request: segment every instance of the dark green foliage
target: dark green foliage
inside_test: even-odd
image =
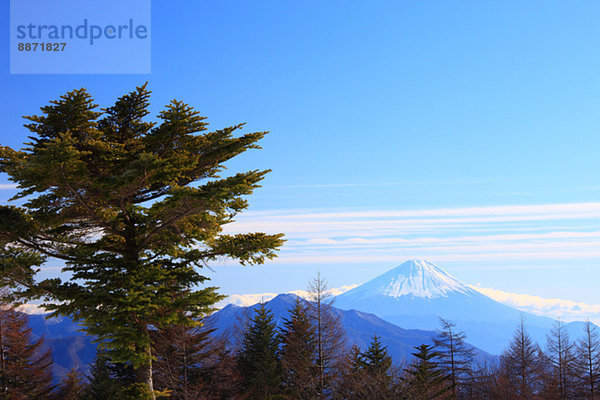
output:
[[[109,366],[108,356],[98,353],[95,360],[90,369],[89,383],[85,389],[82,398],[86,400],[90,400],[102,398],[109,399],[119,399],[118,393],[121,391],[121,387],[112,376]]]
[[[392,360],[385,346],[383,346],[378,336],[374,335],[368,349],[361,354],[360,360],[364,374],[364,378],[363,392],[372,398],[385,399],[398,399],[397,389],[394,385],[394,372],[392,369]]]
[[[362,352],[360,348],[355,343],[350,349],[347,356],[346,361],[346,366],[351,373],[355,373],[359,371],[363,371],[365,366],[364,357]]]
[[[415,400],[444,399],[448,397],[451,387],[448,377],[439,367],[435,361],[439,354],[435,351],[433,346],[423,344],[415,348],[418,352],[412,353],[416,360],[406,369],[407,390],[410,398]]]
[[[118,99],[114,106],[100,111],[84,88],[68,93],[42,109],[42,116],[28,116],[31,142],[22,151],[0,146],[0,168],[21,190],[15,198],[25,200],[22,207],[0,206],[0,268],[2,279],[25,297],[42,297],[48,300],[48,307],[57,314],[70,315],[96,337],[114,362],[129,363],[136,369],[136,382],[152,389],[152,359],[149,326],[160,328],[174,324],[192,326],[221,298],[214,287],[202,286],[209,279],[198,271],[213,260],[228,257],[245,264],[259,264],[272,257],[282,242],[282,236],[259,233],[223,235],[220,228],[248,206],[245,196],[250,195],[268,171],[254,170],[222,178],[225,162],[249,149],[255,149],[264,131],[234,137],[241,124],[208,133],[205,118],[181,101],[173,101],[159,114],[157,123],[147,121],[150,94],[145,85]],[[64,260],[67,282],[57,278],[35,283],[34,275],[45,256]]]
[[[113,400],[126,400],[125,389],[134,383],[135,377],[133,369],[130,365],[122,364],[115,364],[111,363],[106,353],[102,351],[99,351],[90,369],[90,374],[88,377],[88,383],[81,396],[82,400],[108,399]]]
[[[388,352],[386,347],[382,345],[380,339],[375,335],[372,340],[369,347],[366,351],[362,352],[356,345],[352,347],[348,355],[342,382],[334,398],[346,399],[350,400],[387,399],[404,399],[403,389],[399,375],[399,371],[392,366],[392,360]]]
[[[369,374],[376,375],[387,374],[387,371],[392,367],[392,360],[385,346],[383,346],[378,336],[374,335],[369,347],[362,355],[362,360],[364,367],[368,372]]]
[[[38,271],[38,267],[44,262],[44,257],[36,253],[22,249],[7,246],[2,237],[2,232],[11,228],[18,229],[19,224],[10,220],[13,217],[22,215],[13,207],[4,207],[0,206],[0,287],[10,289],[0,292],[1,301],[12,303],[17,302],[20,298],[21,291],[25,288],[30,288],[35,287],[34,275]]]
[[[281,331],[282,353],[282,366],[285,372],[284,377],[285,392],[293,399],[304,399],[309,400],[317,398],[319,393],[318,368],[316,359],[317,353],[316,330],[310,315],[309,307],[302,299],[297,298],[288,318],[283,321],[283,325]]]
[[[276,326],[274,322],[272,313],[261,304],[256,310],[244,335],[238,361],[239,368],[242,378],[243,391],[252,399],[277,399],[282,393],[283,371],[280,358],[280,341],[276,331]]]

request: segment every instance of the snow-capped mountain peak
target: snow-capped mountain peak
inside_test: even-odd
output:
[[[337,296],[335,300],[335,306],[343,310],[358,310],[375,314],[385,320],[404,328],[423,329],[438,329],[441,317],[456,324],[458,330],[465,333],[473,345],[495,354],[501,353],[506,346],[516,327],[525,315],[528,331],[540,342],[544,341],[549,330],[555,324],[552,319],[526,313],[498,302],[467,286],[429,261],[411,260],[363,284]],[[581,325],[571,325],[579,330],[575,335],[581,331]]]
[[[396,298],[409,295],[415,297],[430,298],[444,297],[453,292],[457,292],[466,294],[470,294],[472,290],[457,279],[444,271],[429,261],[421,260],[409,260],[397,267],[360,286],[360,291],[368,292],[372,295],[380,295],[388,297]]]

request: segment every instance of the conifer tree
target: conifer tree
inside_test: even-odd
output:
[[[203,379],[206,383],[201,394],[203,400],[238,399],[244,400],[248,397],[241,391],[242,378],[238,368],[236,359],[226,347],[226,343],[220,340],[217,345],[217,350],[213,357],[212,364],[208,365],[202,372]]]
[[[558,397],[561,399],[571,398],[574,394],[575,366],[574,344],[570,342],[566,328],[561,320],[557,320],[554,325],[549,335],[547,335],[547,349],[546,354],[548,361],[552,368],[552,372],[558,391]]]
[[[463,398],[477,400],[483,400],[488,399],[499,398],[502,396],[494,396],[494,394],[497,382],[497,369],[493,364],[491,365],[487,363],[482,363],[472,367],[471,377],[464,392]]]
[[[419,400],[424,400],[445,399],[451,387],[448,378],[438,366],[435,360],[439,355],[431,345],[422,344],[422,345],[414,348],[418,351],[411,354],[416,358],[411,365],[405,370],[407,385],[407,391],[410,399]]]
[[[456,398],[460,390],[465,386],[472,371],[471,366],[474,355],[474,351],[472,347],[468,346],[465,342],[466,335],[462,332],[458,331],[455,324],[440,317],[441,327],[438,331],[437,337],[433,339],[438,353],[438,365],[449,376],[451,387],[452,397]]]
[[[375,334],[373,337],[368,349],[362,353],[362,361],[368,373],[374,375],[387,374],[387,371],[392,367],[392,359],[388,352],[386,347],[382,345],[380,338]]]
[[[52,384],[52,359],[50,351],[42,352],[43,339],[33,340],[31,329],[27,327],[28,319],[26,315],[17,311],[11,306],[0,302],[0,399],[15,400],[25,399],[32,400],[45,400],[51,397],[51,393],[54,388]]]
[[[82,400],[105,399],[121,400],[119,394],[121,390],[120,386],[112,376],[108,367],[109,361],[107,356],[102,357],[97,354],[93,364],[90,366],[90,375],[88,376],[89,382],[83,392],[82,396]]]
[[[316,342],[319,394],[318,398],[326,398],[334,391],[340,380],[344,361],[345,337],[345,333],[341,324],[340,317],[333,309],[332,305],[333,301],[332,295],[326,281],[322,279],[319,273],[315,279],[309,284],[308,293],[308,298],[310,301],[310,314],[312,318],[316,333]]]
[[[538,369],[536,382],[538,389],[535,398],[547,400],[558,400],[562,399],[562,392],[559,386],[559,376],[557,373],[557,369],[549,358],[541,349],[538,353]]]
[[[500,357],[500,368],[499,375],[502,375],[503,384],[511,393],[512,399],[532,399],[538,392],[541,381],[540,376],[540,351],[539,346],[535,345],[525,328],[524,321],[522,317],[520,323],[509,346]]]
[[[578,376],[580,389],[579,394],[583,399],[596,399],[600,397],[600,341],[596,326],[587,320],[584,327],[584,334],[578,341],[576,349],[576,369]]]
[[[154,366],[154,374],[155,386],[162,390],[168,390],[172,398],[184,400],[197,398],[206,384],[203,380],[202,371],[211,355],[212,351],[210,347],[210,334],[215,331],[204,327],[191,327],[175,325],[151,332],[151,337],[153,341],[153,351],[156,358]]]
[[[318,397],[319,389],[317,358],[316,331],[309,313],[309,307],[304,300],[297,298],[287,318],[283,320],[281,331],[281,341],[282,345],[281,356],[282,365],[284,372],[284,381],[285,391],[291,398],[301,400],[311,400]]]
[[[351,347],[346,360],[347,360],[346,364],[351,372],[356,372],[364,369],[364,365],[365,365],[363,352],[361,350],[355,343]]]
[[[365,375],[361,349],[355,344],[353,344],[345,357],[340,382],[336,389],[334,396],[331,398],[338,400],[355,400],[363,398],[363,385],[365,381]]]
[[[122,97],[111,107],[99,109],[85,89],[72,91],[42,109],[42,115],[26,117],[32,140],[22,151],[0,146],[0,170],[19,186],[20,192],[12,199],[25,199],[22,206],[0,206],[0,279],[18,289],[23,297],[43,296],[54,313],[72,317],[94,335],[116,363],[129,363],[135,368],[138,398],[153,398],[152,363],[150,328],[172,325],[194,325],[197,318],[207,313],[220,297],[213,287],[201,287],[209,279],[198,271],[213,260],[227,257],[245,264],[259,264],[275,256],[275,251],[282,243],[282,236],[257,233],[226,235],[221,233],[223,226],[249,205],[243,197],[251,194],[268,171],[255,170],[223,177],[224,163],[249,149],[255,149],[264,132],[251,133],[235,137],[242,124],[209,132],[204,117],[187,104],[174,100],[159,114],[157,123],[147,121],[150,94],[145,85]],[[37,282],[34,274],[46,257],[64,260],[67,279],[58,278]]]
[[[251,399],[264,400],[282,398],[283,371],[281,366],[280,351],[280,343],[272,313],[262,304],[256,309],[243,338],[241,351],[238,357],[238,364],[242,379],[243,390]]]
[[[156,387],[164,392],[168,392],[172,399],[183,400],[202,399],[206,400],[227,398],[232,399],[237,395],[240,380],[230,355],[223,340],[214,336],[215,329],[210,327],[210,323],[205,322],[200,326],[193,327],[181,326],[173,326],[152,332],[153,348],[156,359],[154,370],[154,376]]]
[[[95,400],[99,399],[122,400],[126,400],[126,388],[132,384],[135,380],[134,371],[130,365],[122,364],[115,364],[111,363],[109,358],[105,351],[99,350],[91,367],[88,377],[88,383],[84,389],[81,396],[82,400]]]
[[[392,360],[385,346],[383,346],[378,336],[374,335],[368,349],[362,352],[358,346],[353,345],[348,354],[341,383],[335,392],[334,399],[357,400],[379,399],[384,400],[390,399],[397,400],[405,398],[405,395],[400,377],[399,370],[392,365]]]
[[[57,400],[80,400],[83,394],[84,388],[83,378],[77,370],[72,369],[62,381],[58,390],[54,397]]]
[[[382,344],[378,336],[374,335],[368,349],[361,354],[361,359],[364,371],[365,385],[371,398],[386,399],[396,398],[393,387],[392,364],[392,359],[388,352],[387,348]]]

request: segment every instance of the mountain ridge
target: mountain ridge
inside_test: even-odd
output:
[[[423,344],[433,344],[433,339],[437,334],[437,330],[406,329],[382,319],[374,314],[356,310],[342,310],[333,305],[332,309],[335,315],[339,317],[349,345],[355,344],[365,351],[370,343],[373,336],[377,335],[388,350],[394,361],[399,362],[407,360],[411,358],[416,346]],[[238,328],[244,318],[248,318],[253,310],[257,308],[260,304],[244,307],[231,304],[209,316],[211,327],[216,328],[216,334],[227,334],[234,347],[239,340],[231,337],[239,334]],[[288,293],[280,294],[273,299],[265,303],[265,307],[273,313],[275,321],[279,327],[284,319],[288,316],[289,312],[299,295]],[[496,362],[496,357],[468,343],[476,352],[478,359],[488,362]]]
[[[467,339],[475,346],[492,354],[500,354],[508,344],[521,318],[525,319],[527,328],[533,339],[541,345],[545,342],[546,335],[555,323],[554,319],[525,312],[501,303],[468,286],[444,271],[434,264],[424,260],[410,260],[348,291],[336,296],[336,306],[344,310],[354,309],[372,313],[389,322],[405,328],[434,329],[438,326],[440,317],[453,322],[467,334]],[[565,324],[571,337],[579,336],[584,322],[577,321]]]

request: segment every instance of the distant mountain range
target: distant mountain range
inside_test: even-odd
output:
[[[92,342],[92,337],[80,331],[80,327],[68,317],[58,317],[46,318],[47,315],[34,314],[36,315],[29,315],[29,325],[35,340],[44,337],[44,350],[51,349],[54,361],[53,372],[56,381],[60,381],[73,368],[85,374],[89,371],[89,368],[95,358],[97,345]]]
[[[500,303],[469,287],[430,262],[422,260],[411,260],[377,277],[336,297],[335,306],[344,310],[359,310],[372,313],[387,321],[407,329],[436,329],[439,325],[439,317],[452,321],[467,335],[467,340],[475,346],[492,354],[499,354],[505,349],[522,317],[530,334],[542,347],[545,343],[547,334],[555,323],[554,319],[524,312]],[[572,322],[565,325],[572,338],[580,336],[583,331],[583,322]]]
[[[372,314],[354,310],[346,311],[333,307],[333,312],[338,316],[345,331],[348,346],[355,344],[364,350],[368,347],[374,335],[379,336],[393,358],[397,363],[410,359],[415,347],[424,344],[432,344],[437,332],[432,330],[405,329],[384,320]],[[84,373],[88,371],[96,353],[96,345],[91,342],[91,338],[82,333],[77,331],[77,325],[68,318],[56,318],[44,319],[44,315],[30,315],[30,325],[36,337],[44,335],[46,346],[52,350],[55,362],[54,373],[58,381],[65,376],[72,367]],[[216,329],[214,336],[228,336],[233,344],[237,343],[238,328],[244,319],[252,316],[253,312],[258,306],[243,307],[229,305],[209,317],[209,324]],[[265,304],[268,309],[272,311],[277,324],[281,325],[283,319],[287,317],[298,296],[291,294],[281,294]],[[472,346],[480,360],[495,363],[496,357]]]
[[[374,334],[379,335],[396,361],[409,358],[415,345],[430,344],[440,325],[440,317],[455,323],[458,330],[465,332],[468,342],[474,347],[481,358],[492,360],[507,347],[521,318],[525,321],[527,332],[543,347],[546,341],[546,336],[556,321],[550,318],[530,314],[502,304],[471,288],[430,262],[419,260],[411,260],[379,276],[336,297],[334,303],[334,312],[338,314],[346,331],[348,342],[366,348]],[[45,319],[43,315],[30,315],[30,325],[36,337],[45,336],[47,346],[53,350],[55,362],[55,374],[61,378],[73,367],[86,372],[95,355],[96,345],[91,343],[91,338],[78,331],[78,326],[68,318],[55,318]],[[257,306],[241,307],[230,304],[212,315],[210,319],[218,335],[234,332],[236,325]],[[281,294],[265,304],[271,310],[279,324],[287,315],[297,297],[292,294]],[[565,325],[572,339],[579,337],[583,331],[584,322],[572,322]]]
[[[332,306],[333,312],[339,317],[346,334],[348,345],[356,344],[363,349],[367,348],[374,335],[380,336],[382,342],[388,349],[394,360],[398,362],[412,358],[411,354],[415,351],[414,347],[423,344],[433,344],[433,339],[438,333],[432,330],[406,329],[385,321],[373,314],[355,310],[345,311]],[[255,305],[248,307],[241,307],[234,305],[229,305],[211,316],[211,325],[217,329],[216,333],[234,335],[244,318],[251,317],[254,311],[260,305]],[[277,324],[281,325],[283,319],[288,317],[290,310],[299,296],[292,294],[281,294],[265,304],[265,307],[271,311]],[[495,357],[481,350],[474,348],[479,358],[488,361],[493,361]]]

